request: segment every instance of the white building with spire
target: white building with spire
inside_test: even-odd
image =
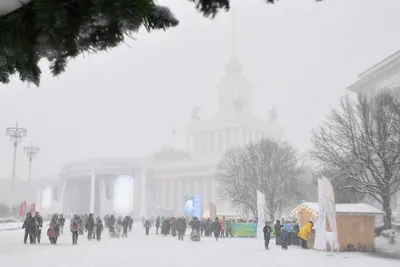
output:
[[[239,207],[231,207],[229,202],[220,199],[218,189],[217,165],[224,154],[231,148],[248,144],[267,137],[278,138],[282,137],[282,129],[277,121],[277,116],[274,109],[270,110],[271,117],[267,122],[259,119],[252,113],[252,88],[250,83],[243,74],[244,66],[238,59],[236,36],[234,31],[232,41],[232,53],[228,62],[225,66],[225,74],[217,84],[218,110],[216,115],[210,118],[200,118],[197,106],[193,110],[186,127],[186,151],[176,149],[172,146],[167,146],[147,160],[133,160],[127,159],[115,160],[93,160],[68,164],[61,172],[61,183],[58,188],[59,192],[59,199],[53,206],[54,211],[74,212],[85,213],[89,211],[103,215],[113,212],[115,196],[115,180],[122,175],[131,175],[135,181],[133,192],[133,210],[134,216],[185,215],[185,202],[189,196],[195,196],[200,205],[201,215],[228,215],[245,216],[246,210]]]

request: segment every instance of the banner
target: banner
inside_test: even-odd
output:
[[[20,206],[20,216],[23,217],[26,215],[26,201],[23,201]]]
[[[314,247],[314,249],[319,250],[325,250],[326,248],[326,244],[327,240],[326,235],[326,213],[325,206],[324,189],[323,182],[319,177],[318,180],[318,194],[319,212],[319,216],[317,222],[315,222],[314,228],[316,233]]]
[[[211,216],[212,220],[216,220],[215,219],[217,215],[217,210],[216,205],[212,202],[210,202],[210,218]]]
[[[337,232],[336,213],[336,209],[334,192],[333,187],[331,183],[327,178],[323,177],[322,179],[324,190],[325,206],[326,212],[326,216],[329,223],[331,232]],[[335,240],[337,240],[337,236],[336,235]]]
[[[30,211],[32,215],[36,212],[36,205],[34,202],[31,206],[31,207]]]
[[[259,191],[257,191],[257,215],[258,219],[257,228],[257,239],[262,240],[264,239],[263,228],[265,224],[265,198],[263,194]]]
[[[237,237],[257,237],[257,224],[255,223],[233,223],[233,226],[232,224],[234,235]]]

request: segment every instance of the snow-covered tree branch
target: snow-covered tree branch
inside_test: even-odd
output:
[[[256,193],[258,189],[265,195],[268,214],[270,219],[274,221],[276,211],[284,206],[295,194],[297,182],[297,177],[301,173],[301,169],[298,165],[298,160],[296,152],[289,144],[283,143],[268,139],[264,139],[255,144],[251,144],[243,148],[236,148],[229,151],[221,161],[218,168],[219,186],[222,198],[229,201],[234,205],[244,204],[255,214],[257,214],[257,204]]]
[[[391,228],[391,214],[390,199],[400,188],[400,178],[399,174],[400,168],[400,102],[391,92],[384,92],[370,98],[365,96],[359,96],[358,101],[353,101],[347,96],[342,98],[339,109],[333,109],[321,127],[314,131],[312,140],[313,144],[312,157],[320,162],[324,172],[341,186],[351,189],[361,194],[367,194],[377,200],[382,206],[386,215],[386,227]]]

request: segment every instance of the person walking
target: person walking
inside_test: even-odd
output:
[[[269,244],[271,236],[272,229],[269,222],[266,222],[264,228],[263,227],[264,239],[265,249],[268,250],[269,250]]]

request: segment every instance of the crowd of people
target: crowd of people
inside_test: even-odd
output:
[[[182,240],[186,234],[187,229],[191,227],[190,238],[193,241],[200,241],[201,236],[213,236],[217,242],[220,237],[234,237],[233,224],[235,221],[224,217],[220,219],[217,217],[212,221],[210,217],[201,219],[194,217],[189,221],[184,217],[161,217],[159,216],[155,219],[143,219],[142,222],[146,235],[149,235],[150,228],[154,225],[156,229],[156,234],[165,236],[170,235],[178,237],[178,240]],[[88,240],[95,240],[100,241],[104,228],[108,228],[110,237],[123,238],[127,238],[128,234],[132,229],[134,221],[131,216],[123,216],[107,215],[104,218],[104,225],[100,216],[95,217],[93,213],[82,215],[74,214],[70,220],[70,230],[72,234],[72,244],[76,245],[78,241],[78,237],[87,233]],[[287,250],[289,245],[301,246],[306,249],[308,246],[307,241],[309,236],[312,232],[313,222],[309,222],[300,229],[296,222],[290,232],[284,227],[284,223],[278,220],[275,224],[273,230],[270,222],[267,221],[263,229],[265,244],[265,249],[268,250],[272,233],[274,233],[276,238],[276,244]],[[22,227],[25,231],[24,236],[24,243],[30,242],[32,244],[40,243],[43,225],[43,217],[37,212],[33,215],[28,211]],[[56,245],[60,236],[64,234],[64,227],[66,220],[63,214],[55,214],[52,216],[46,232],[49,239],[50,243]]]
[[[156,235],[160,234],[165,236],[170,235],[174,236],[178,236],[178,240],[182,240],[186,233],[188,227],[192,228],[191,229],[190,237],[192,241],[200,241],[200,236],[214,236],[217,241],[219,237],[233,237],[233,233],[232,228],[233,220],[224,218],[220,219],[217,216],[212,222],[211,218],[204,218],[200,221],[198,217],[193,217],[188,223],[186,217],[167,217],[165,218],[158,216],[154,222],[156,230]],[[146,221],[150,225],[154,224],[150,221]],[[145,231],[148,233],[148,230]]]
[[[88,214],[82,215],[74,214],[70,220],[70,230],[72,234],[72,244],[76,245],[78,240],[78,236],[83,235],[86,231],[88,240],[96,239],[96,240],[100,241],[102,232],[104,228],[100,215],[95,218],[93,214]],[[33,217],[30,211],[26,215],[22,228],[25,229],[24,238],[25,245],[29,239],[30,244],[36,244],[41,242],[41,238],[43,225],[43,218],[37,211]],[[66,220],[64,215],[55,213],[51,218],[46,232],[51,244],[56,245],[60,236],[64,234],[64,228]]]
[[[311,221],[307,222],[300,230],[298,223],[294,224],[290,232],[285,228],[283,223],[279,220],[277,220],[274,226],[274,231],[276,239],[276,245],[281,246],[283,250],[287,250],[289,245],[299,246],[300,244],[304,249],[308,249],[308,236],[312,233],[313,229],[313,222]],[[273,230],[270,222],[266,222],[263,229],[265,245],[265,249],[269,251],[269,245],[271,237]]]

